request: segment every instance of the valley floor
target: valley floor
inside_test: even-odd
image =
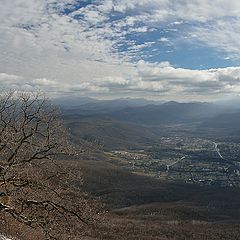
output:
[[[98,221],[90,225],[83,237],[75,239],[90,240],[187,240],[240,240],[240,188],[226,188],[214,186],[205,186],[167,181],[164,181],[146,176],[135,174],[128,170],[115,165],[108,161],[104,155],[98,154],[91,156],[91,159],[74,160],[74,164],[75,168],[81,170],[84,179],[83,190],[99,202],[99,205],[103,205],[102,213]],[[42,240],[38,235],[30,231],[28,235],[22,236],[18,235],[24,231],[20,227],[17,232],[15,226],[12,232],[9,232],[0,225],[0,231],[17,237],[21,240]],[[66,164],[70,161],[66,160]]]
[[[133,240],[137,239],[142,240],[240,240],[240,190],[237,188],[226,188],[210,186],[201,186],[190,184],[167,182],[144,176],[140,176],[115,166],[102,159],[98,160],[84,161],[79,162],[86,179],[85,189],[107,205],[108,213],[104,221],[97,226],[89,235],[94,239]]]

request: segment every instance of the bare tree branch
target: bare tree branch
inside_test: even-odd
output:
[[[54,161],[57,156],[64,154],[74,154],[74,149],[70,143],[68,135],[60,118],[58,109],[51,105],[50,101],[43,95],[39,93],[12,92],[0,93],[0,214],[7,214],[17,221],[34,229],[42,229],[45,233],[46,239],[66,239],[67,234],[75,234],[82,229],[83,225],[89,224],[88,220],[91,214],[84,214],[88,208],[86,202],[85,197],[80,195],[76,196],[77,190],[71,191],[69,187],[71,184],[68,175],[70,171],[59,165]],[[82,181],[80,176],[77,181]],[[76,198],[78,202],[72,200]]]

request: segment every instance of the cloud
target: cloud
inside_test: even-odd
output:
[[[95,95],[100,94],[119,96],[125,94],[151,97],[153,93],[160,98],[169,97],[177,99],[181,96],[191,95],[193,99],[197,99],[201,96],[216,96],[216,94],[226,94],[239,93],[239,67],[202,70],[194,70],[173,66],[168,62],[153,63],[148,61],[146,56],[153,54],[156,44],[171,47],[182,42],[187,43],[206,45],[218,51],[226,53],[229,59],[239,59],[240,46],[239,42],[240,14],[240,3],[234,0],[224,1],[225,0],[207,1],[195,0],[191,1],[157,0],[117,0],[100,0],[80,7],[80,2],[76,0],[17,0],[13,1],[2,0],[0,11],[0,49],[1,53],[0,64],[0,82],[2,86],[12,88],[25,88],[34,89],[39,88],[52,93],[82,93]],[[162,51],[155,51],[158,55]]]
[[[148,97],[157,96],[163,99],[179,99],[187,97],[193,100],[204,97],[205,99],[218,98],[218,95],[225,96],[233,94],[240,94],[240,67],[236,67],[220,68],[204,70],[193,70],[173,67],[169,62],[151,63],[141,60],[136,64],[132,64],[128,66],[129,71],[124,74],[118,74],[114,73],[108,76],[95,78],[91,81],[78,83],[79,82],[65,83],[43,78],[41,79],[31,79],[23,81],[22,76],[9,75],[5,73],[0,73],[0,82],[3,86],[11,88],[18,86],[22,90],[21,86],[27,87],[28,90],[41,89],[45,91],[56,95],[63,92],[96,94],[107,94],[110,96],[120,96],[124,93],[129,93],[135,96],[143,96]]]
[[[38,86],[56,86],[57,84],[57,82],[55,81],[44,78],[40,79],[35,79],[31,81],[32,84]]]
[[[0,73],[0,84],[2,89],[11,88],[17,88],[15,87],[19,88],[22,84],[22,78],[16,75],[4,73]]]
[[[164,43],[169,43],[170,42],[168,38],[164,37],[162,37],[157,41]]]
[[[4,73],[0,73],[0,81],[15,81],[20,79],[20,77],[15,75],[11,75]]]
[[[75,85],[70,87],[69,90],[73,92],[80,92],[85,91],[83,92],[99,93],[105,93],[109,92],[109,88],[105,87],[98,86],[87,82],[83,82],[83,83]]]
[[[171,97],[183,95],[192,96],[193,99],[199,96],[213,96],[217,97],[216,94],[226,95],[238,92],[240,85],[240,67],[234,67],[222,68],[203,70],[193,70],[181,68],[175,68],[167,62],[159,63],[151,63],[140,61],[136,67],[137,72],[139,81],[137,84],[142,89],[144,85],[148,91],[150,90],[154,91],[165,92]]]
[[[58,92],[62,93],[63,92],[83,92],[88,93],[86,92],[95,93],[105,93],[109,91],[108,87],[104,87],[103,84],[104,85],[102,81],[100,82],[91,83],[87,82],[82,82],[81,84],[77,83],[73,84],[60,82],[60,83],[56,81],[44,78],[34,79],[28,79],[24,78],[21,76],[11,75],[4,73],[0,73],[0,83],[3,89],[8,89],[25,90],[29,91],[42,90],[47,93],[51,94],[58,95]],[[107,83],[111,82],[115,84],[115,80],[114,82],[107,79],[106,81]],[[107,85],[109,84],[104,84]]]
[[[190,35],[190,39],[200,43],[201,44],[207,45],[217,50],[217,51],[221,51],[226,53],[229,54],[228,59],[232,59],[231,58],[239,60],[240,56],[239,57],[240,45],[239,39],[240,37],[240,32],[236,30],[240,28],[240,18],[238,17],[236,18],[232,18],[229,20],[218,20],[213,23],[215,24],[210,25],[195,27],[190,34],[192,34],[192,38]]]

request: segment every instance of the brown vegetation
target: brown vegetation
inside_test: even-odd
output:
[[[163,181],[133,174],[128,170],[114,165],[110,158],[98,151],[94,153],[88,153],[92,147],[92,141],[87,147],[87,151],[82,155],[85,159],[80,161],[75,148],[71,145],[66,131],[59,117],[58,110],[51,105],[49,101],[40,94],[11,93],[1,94],[0,102],[0,233],[17,237],[21,240],[64,239],[103,239],[124,240],[128,239],[157,240],[235,240],[240,239],[240,219],[239,204],[240,191],[236,188],[202,187],[189,184]],[[102,201],[105,205],[106,213],[101,213],[98,209],[102,209]],[[82,190],[88,192],[91,196],[84,194]]]
[[[105,217],[106,221],[100,222],[95,229],[91,231],[89,235],[94,239],[129,240],[190,240],[235,240],[240,239],[240,204],[239,200],[240,194],[240,190],[236,188],[202,187],[190,184],[167,182],[160,181],[152,178],[133,174],[127,170],[117,167],[110,163],[108,159],[100,156],[95,160],[84,160],[77,162],[82,169],[83,177],[86,181],[83,187],[86,191],[90,192],[100,200],[105,202],[108,209],[108,213]]]
[[[40,94],[33,94],[18,92],[1,93],[0,100],[0,215],[2,222],[0,231],[12,231],[13,227],[16,232],[19,227],[24,235],[26,226],[37,230],[40,239],[76,239],[71,236],[77,237],[82,234],[85,225],[89,224],[94,208],[89,206],[85,195],[75,185],[81,183],[81,176],[78,169],[74,169],[74,165],[70,163],[66,164],[54,160],[61,155],[73,154],[74,150],[69,141],[64,127],[59,117],[58,112],[45,97]]]

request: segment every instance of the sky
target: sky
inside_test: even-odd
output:
[[[193,101],[210,101],[238,96],[240,91],[240,1],[232,0],[109,0],[13,0],[0,0],[0,83],[2,89],[18,89],[26,91],[34,91],[38,88],[52,97],[71,96],[84,96],[102,99],[125,98],[144,98],[160,100]]]

